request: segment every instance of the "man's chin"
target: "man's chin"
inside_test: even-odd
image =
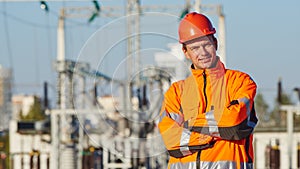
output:
[[[203,69],[206,69],[211,68],[212,65],[210,61],[209,63],[206,63],[202,64]]]

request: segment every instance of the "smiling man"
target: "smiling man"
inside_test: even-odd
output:
[[[186,15],[181,21],[179,25],[179,41],[182,45],[182,50],[186,58],[192,62],[191,69],[191,75],[184,80],[173,83],[166,93],[160,115],[159,129],[170,157],[169,161],[168,168],[173,169],[247,169],[253,169],[253,163],[254,157],[252,141],[254,127],[256,126],[257,120],[254,108],[254,99],[256,92],[256,84],[248,74],[235,70],[225,69],[224,65],[216,54],[218,45],[217,40],[214,35],[216,31],[211,22],[205,15],[193,12]]]

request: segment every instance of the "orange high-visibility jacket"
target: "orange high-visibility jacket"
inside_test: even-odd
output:
[[[164,142],[170,156],[168,168],[175,169],[192,169],[196,168],[207,169],[252,169],[254,160],[252,142],[253,137],[252,133],[257,121],[253,103],[256,92],[256,84],[248,74],[238,71],[226,69],[219,59],[216,67],[211,69],[191,69],[192,73],[187,79],[173,83],[165,95],[158,126]]]

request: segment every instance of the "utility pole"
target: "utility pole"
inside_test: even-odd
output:
[[[195,0],[194,7],[195,11],[199,13],[201,13],[201,0]]]
[[[64,83],[66,82],[66,77],[65,58],[65,31],[64,33],[65,27],[65,9],[61,9],[58,23],[57,34],[57,61],[58,81],[58,96],[57,107],[61,109],[66,109],[66,87]]]
[[[126,107],[126,112],[132,120],[131,126],[132,130],[132,137],[134,137],[132,144],[131,161],[133,169],[138,169],[139,165],[139,161],[140,139],[139,137],[140,127],[139,111],[132,111],[132,105],[131,101],[132,97],[133,74],[138,74],[138,77],[135,82],[140,87],[140,78],[139,74],[140,66],[140,54],[139,56],[140,50],[140,0],[127,0],[127,34],[128,38],[127,45],[127,66],[128,70],[127,75],[127,89],[126,98],[129,99],[125,101]]]
[[[65,19],[74,17],[74,18],[95,16],[95,8],[89,7],[71,7],[69,8],[65,7],[60,10],[60,13],[58,22],[57,35],[57,60],[55,64],[56,71],[58,72],[57,89],[57,107],[61,112],[61,116],[53,115],[51,113],[51,136],[52,140],[51,145],[51,169],[62,169],[60,168],[68,169],[81,168],[81,151],[76,155],[77,149],[82,147],[76,144],[72,137],[72,134],[68,133],[61,133],[61,127],[62,123],[71,123],[65,125],[73,131],[74,125],[76,120],[75,115],[67,115],[64,111],[67,109],[74,109],[73,98],[72,84],[74,79],[74,73],[69,69],[75,69],[75,62],[66,59],[65,52]],[[85,77],[81,76],[79,78],[81,79],[83,90],[84,90],[85,81]],[[80,63],[76,63],[81,66],[85,66]],[[79,133],[79,136],[82,136],[82,133]],[[92,16],[90,12],[94,12]],[[82,14],[81,12],[88,12]],[[100,9],[96,9],[96,13],[97,11]]]
[[[219,44],[219,48],[218,48],[221,60],[224,64],[225,66],[226,64],[226,38],[225,34],[226,36],[225,21],[225,16],[223,12],[222,6],[220,5],[218,5],[217,8],[218,8],[218,12],[217,13],[219,17],[219,29],[218,38],[220,43]]]

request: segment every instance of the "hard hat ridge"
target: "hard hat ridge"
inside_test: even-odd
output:
[[[179,33],[179,41],[180,43],[184,43],[191,40],[204,36],[210,35],[216,33],[216,31],[211,22],[205,15],[196,12],[192,12],[187,14],[186,14],[184,18],[180,21],[178,33]]]

